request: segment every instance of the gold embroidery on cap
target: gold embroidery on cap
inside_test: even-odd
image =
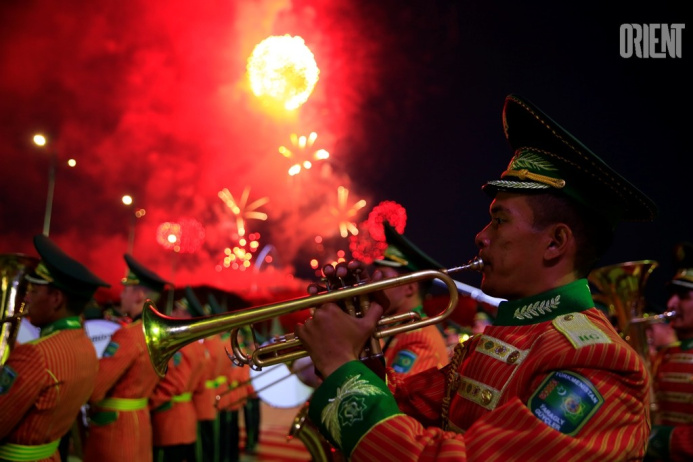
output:
[[[501,174],[501,178],[504,178],[508,176],[516,177],[522,180],[530,180],[534,181],[551,186],[558,189],[564,188],[566,184],[565,180],[558,178],[554,178],[539,174],[533,173],[524,168],[519,170],[506,170]]]
[[[51,274],[47,267],[42,263],[44,262],[39,262],[35,270],[36,274],[40,276],[43,279],[51,283],[54,283],[54,279]]]

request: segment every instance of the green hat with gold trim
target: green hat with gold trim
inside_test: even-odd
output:
[[[693,290],[693,244],[686,242],[681,242],[674,247],[674,256],[676,271],[674,278],[670,282],[671,285],[681,286]]]
[[[139,262],[130,254],[125,254],[124,258],[128,267],[127,275],[121,281],[123,285],[141,285],[157,292],[163,292],[164,288],[169,282],[165,280]]]
[[[89,300],[101,286],[107,288],[111,286],[95,275],[85,266],[68,255],[49,238],[43,234],[34,236],[33,243],[40,257],[40,261],[34,271],[26,276],[27,280],[33,284],[44,285],[50,284],[67,293]]]
[[[395,228],[386,221],[383,224],[387,247],[384,252],[383,259],[375,260],[373,264],[401,268],[413,272],[422,270],[433,269],[437,270],[443,268],[443,266],[427,255],[403,235],[397,232]]]
[[[508,95],[503,110],[504,133],[514,153],[507,168],[501,175],[501,179],[487,182],[482,189],[493,198],[498,191],[525,192],[557,191],[598,212],[615,225],[620,221],[652,221],[658,212],[654,202],[610,167],[577,139],[530,102],[516,95]]]

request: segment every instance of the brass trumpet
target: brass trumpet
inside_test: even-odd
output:
[[[449,290],[450,299],[445,310],[435,316],[422,319],[415,313],[381,318],[378,323],[378,329],[372,338],[379,339],[403,332],[417,329],[443,321],[455,310],[458,300],[458,292],[454,281],[448,274],[461,271],[480,271],[483,267],[483,262],[479,259],[475,259],[465,265],[449,269],[419,271],[393,278],[376,281],[282,302],[250,308],[234,312],[188,319],[173,318],[159,313],[151,299],[145,302],[142,317],[143,328],[150,359],[156,371],[162,377],[166,374],[168,361],[177,350],[190,343],[207,337],[305,309],[319,306],[326,303],[342,301],[406,284],[428,280],[441,279]],[[291,332],[283,340],[264,346],[257,347],[251,356],[243,353],[238,343],[237,336],[233,335],[231,339],[235,362],[242,364],[251,364],[260,369],[265,366],[288,362],[309,355]],[[385,327],[393,324],[399,324],[392,327]]]

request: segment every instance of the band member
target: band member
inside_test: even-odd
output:
[[[174,354],[169,361],[167,373],[159,382],[150,396],[149,405],[151,413],[154,459],[158,461],[171,462],[196,462],[196,448],[198,424],[196,409],[192,399],[193,394],[205,385],[203,378],[209,362],[209,357],[200,340],[185,346]],[[190,312],[180,304],[175,305],[172,316],[182,318],[190,318]]]
[[[532,460],[640,460],[644,455],[649,429],[649,376],[641,356],[621,338],[601,311],[595,308],[585,277],[609,245],[617,222],[652,220],[657,212],[653,202],[530,102],[512,94],[506,98],[503,114],[503,128],[514,155],[500,179],[487,182],[483,189],[491,198],[490,221],[475,238],[483,264],[482,292],[502,299],[493,325],[457,348],[448,367],[426,371],[387,384],[356,358],[388,305],[380,297],[362,318],[350,317],[335,302],[323,305],[295,332],[325,379],[312,397],[309,415],[325,436],[352,460],[481,460],[485,461]],[[322,270],[330,276],[349,277],[349,270],[359,269],[357,264]]]
[[[0,460],[61,460],[58,450],[60,440],[75,423],[81,407],[86,403],[93,390],[98,368],[98,360],[92,343],[85,333],[80,316],[98,288],[109,286],[84,266],[66,254],[45,235],[34,236],[34,245],[41,259],[33,274],[26,276],[29,282],[25,300],[28,317],[33,325],[40,328],[40,338],[15,347],[0,372]]]
[[[444,337],[437,326],[431,325],[416,330],[403,332],[386,339],[382,348],[386,365],[392,369],[392,373],[402,376],[417,373],[432,367],[440,368],[448,364],[449,360],[447,347]],[[388,244],[382,259],[374,261],[384,278],[393,278],[403,274],[426,269],[439,269],[443,267],[422,252],[404,236],[400,234],[388,223],[384,222],[385,237]],[[390,316],[414,311],[423,318],[427,317],[422,305],[431,285],[431,280],[423,282],[412,282],[387,289],[384,292],[388,299]]]
[[[661,350],[653,363],[653,380],[658,409],[648,444],[648,460],[677,461],[693,461],[693,244],[681,243],[675,248],[678,270],[668,287],[669,291],[667,308],[676,313],[670,320],[670,325],[674,330],[679,341]]]
[[[126,324],[114,333],[99,362],[99,371],[94,391],[90,399],[89,429],[84,450],[84,460],[89,461],[152,461],[152,434],[148,400],[159,379],[148,354],[141,321],[141,314],[146,300],[158,301],[167,283],[164,279],[127,254],[124,256],[128,269],[126,277],[122,279],[123,288],[121,295],[121,313],[131,318],[132,322]]]

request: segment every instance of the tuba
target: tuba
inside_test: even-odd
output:
[[[0,366],[6,362],[15,343],[21,319],[25,314],[23,301],[27,286],[25,275],[32,271],[38,263],[38,259],[21,254],[0,254]]]
[[[652,361],[647,334],[647,327],[649,319],[643,312],[645,307],[644,288],[650,275],[658,265],[657,261],[647,260],[641,260],[617,264],[603,267],[592,270],[588,276],[588,281],[594,285],[599,292],[593,294],[594,301],[599,301],[608,307],[610,313],[615,320],[615,326],[622,338],[630,344],[642,358],[647,368],[648,372],[652,371]],[[651,411],[655,412],[657,407],[653,396],[651,394]],[[656,322],[656,318],[652,316],[651,320]]]

